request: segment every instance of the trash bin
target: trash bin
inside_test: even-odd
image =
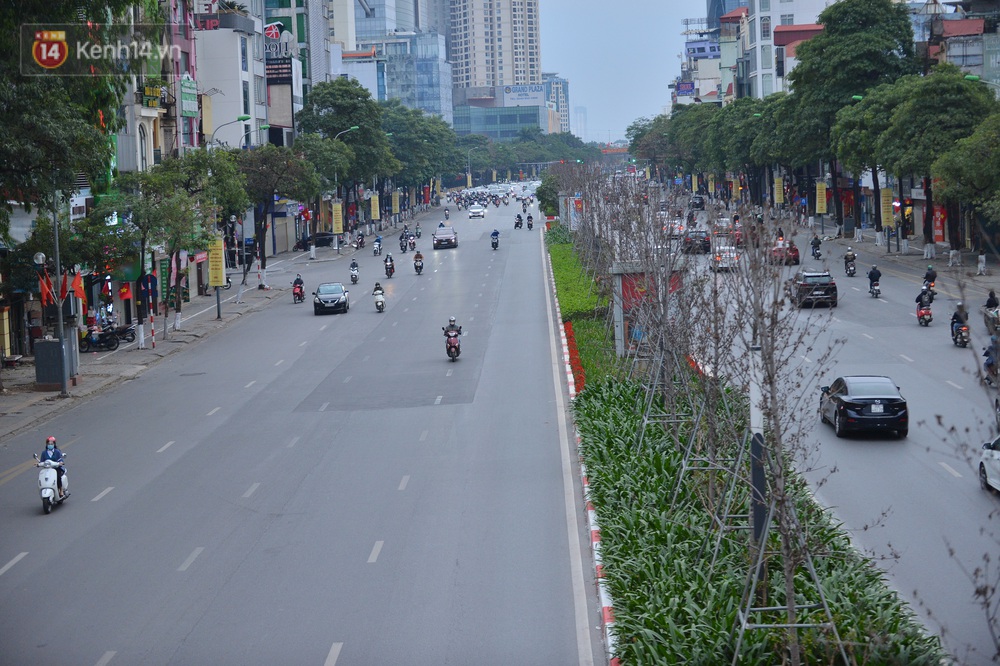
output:
[[[853,235],[855,227],[855,219],[851,216],[844,216],[844,225],[843,232],[845,236],[849,234]]]
[[[36,382],[41,388],[60,389],[64,378],[68,380],[69,363],[64,354],[61,359],[61,349],[66,347],[61,346],[59,339],[37,339],[34,344],[35,356],[35,366]]]

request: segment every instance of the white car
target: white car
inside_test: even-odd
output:
[[[716,272],[720,270],[734,270],[738,268],[739,255],[736,247],[730,246],[717,246],[711,254],[711,269]]]
[[[989,442],[983,444],[979,466],[979,477],[981,487],[986,490],[992,489],[996,490],[1000,490],[1000,435]]]
[[[468,211],[468,215],[469,219],[478,218],[485,218],[486,214],[486,210],[484,206],[476,204],[469,207]]]

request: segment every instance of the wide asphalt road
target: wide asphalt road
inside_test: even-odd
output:
[[[512,231],[513,206],[491,210],[486,221],[452,218],[461,240],[459,249],[430,250],[430,221],[419,244],[426,257],[423,276],[413,274],[411,254],[395,252],[397,276],[387,281],[369,248],[358,255],[362,273],[348,315],[314,316],[310,302],[293,306],[291,295],[158,365],[133,381],[6,443],[0,454],[0,472],[22,465],[51,433],[67,454],[73,496],[49,516],[42,515],[32,466],[6,475],[0,489],[0,661],[4,664],[310,664],[330,666],[397,664],[593,664],[604,659],[575,461],[570,453],[561,362],[557,358],[539,229]],[[300,270],[310,293],[320,281],[350,281],[346,260],[271,264],[269,282],[284,285]],[[441,328],[452,314],[465,329],[461,359],[448,362]],[[379,277],[387,292],[388,310],[378,315],[369,293]],[[496,223],[504,233],[499,251],[490,250],[488,234]],[[386,250],[399,250],[387,233]]]
[[[831,271],[839,286],[839,307],[797,310],[795,326],[804,333],[790,370],[801,373],[802,385],[786,397],[789,408],[797,410],[805,427],[799,467],[811,484],[820,503],[830,508],[851,535],[857,547],[887,572],[889,581],[911,605],[930,632],[937,633],[960,664],[991,664],[997,649],[987,616],[992,614],[995,632],[1000,612],[994,597],[988,610],[974,594],[979,585],[998,585],[996,558],[1000,548],[1000,498],[979,488],[977,473],[980,445],[996,434],[992,405],[997,391],[983,387],[976,374],[987,337],[979,309],[987,296],[982,285],[962,288],[939,260],[938,296],[933,306],[934,320],[927,329],[916,324],[915,301],[927,262],[890,262],[870,243],[852,245],[859,254],[857,277],[849,278],[843,272],[843,246],[824,242],[821,262],[809,257],[809,234],[797,229],[796,243],[803,254],[802,269]],[[857,434],[839,438],[818,419],[819,387],[850,374],[890,375],[908,402],[910,421],[908,437],[899,441],[891,435]],[[973,343],[963,350],[951,343],[949,320],[959,298],[969,306]],[[873,262],[882,270],[881,299],[870,297],[866,275]],[[723,273],[715,279],[738,290],[738,281]],[[707,258],[695,259],[696,270],[707,270]],[[790,277],[797,268],[788,267],[783,276]],[[740,302],[738,293],[732,293],[732,303]]]

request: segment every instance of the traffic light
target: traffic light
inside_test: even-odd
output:
[[[583,163],[583,160],[579,159],[578,160],[577,158],[576,163],[581,164]]]

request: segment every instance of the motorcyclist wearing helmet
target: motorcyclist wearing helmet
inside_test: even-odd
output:
[[[963,302],[959,301],[956,305],[956,309],[951,318],[951,327],[952,335],[955,335],[959,327],[967,324],[968,320],[968,313],[965,309]]]
[[[392,257],[391,253],[387,253],[386,257],[384,259],[384,263],[386,268],[390,267],[394,268],[394,261]]]
[[[56,447],[56,438],[50,435],[46,440],[46,447],[39,459],[40,462],[51,461],[58,463],[64,463],[64,458],[62,452]],[[57,472],[57,485],[60,498],[64,496],[62,484],[62,480],[65,473],[64,466],[61,464],[56,468]]]
[[[375,295],[383,294],[384,296],[384,291],[380,283],[381,282],[376,282],[372,293],[373,297]]]
[[[300,274],[296,274],[296,276],[292,284],[294,286],[304,287],[304,282]]]
[[[877,265],[873,265],[867,276],[869,280],[869,286],[870,292],[873,288],[875,283],[879,282],[881,277],[881,271],[878,270]]]
[[[926,285],[921,288],[921,292],[916,296],[915,302],[921,308],[929,308],[932,303],[934,298],[933,294]]]
[[[936,282],[937,278],[937,274],[932,265],[928,265],[923,279],[925,283],[932,283]]]
[[[491,234],[491,238],[495,240],[499,239],[500,233],[497,229],[496,229],[495,228]]]
[[[352,261],[350,265],[350,269],[354,270],[359,268],[355,258],[354,260],[352,257]]]
[[[461,334],[461,326],[456,325],[456,318],[453,316],[449,318],[449,322],[448,326],[444,328],[444,335],[447,336],[449,332],[456,332]]]
[[[848,269],[848,265],[853,262],[856,262],[857,257],[852,248],[853,247],[848,247],[847,251],[844,256],[844,261],[845,273]]]
[[[987,300],[984,306],[988,309],[995,309],[1000,307],[1000,300],[997,296],[994,290],[990,289]]]

